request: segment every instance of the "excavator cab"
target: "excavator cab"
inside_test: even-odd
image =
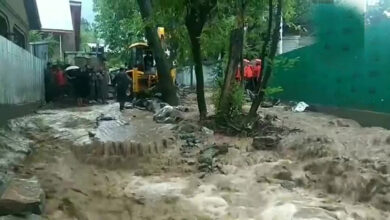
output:
[[[138,94],[151,88],[157,84],[157,73],[156,69],[154,65],[154,59],[151,51],[149,47],[146,43],[136,43],[130,46],[130,68],[127,72],[132,79],[133,83],[133,93]]]
[[[156,63],[151,49],[148,44],[141,42],[139,43],[135,43],[130,46],[130,52],[129,69],[126,73],[132,78],[133,84],[133,92],[135,95],[143,93],[155,86],[158,82],[158,76],[157,69],[155,63]],[[174,83],[175,82],[176,76],[176,69],[171,69],[171,75]]]

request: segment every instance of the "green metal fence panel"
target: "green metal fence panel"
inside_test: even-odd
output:
[[[292,68],[287,69],[282,66],[277,67],[271,82],[271,86],[281,86],[285,91],[278,96],[285,100],[304,101],[309,103],[335,107],[350,108],[383,112],[390,112],[390,18],[385,15],[383,8],[373,8],[364,13],[351,8],[328,4],[316,6],[313,12],[313,22],[316,32],[316,41],[314,45],[296,50],[281,56],[278,58],[299,59]]]

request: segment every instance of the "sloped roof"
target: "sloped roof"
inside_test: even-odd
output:
[[[40,17],[40,21],[42,25],[42,31],[59,32],[71,32],[74,30],[71,16],[70,5],[69,0],[36,0]]]

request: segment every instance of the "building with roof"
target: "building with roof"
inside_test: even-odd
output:
[[[30,30],[40,30],[41,24],[39,15],[37,5],[35,0],[0,0],[0,36],[4,37],[25,49],[27,49],[28,41],[28,34]]]
[[[59,41],[59,46],[55,52],[53,59],[59,59],[63,60],[65,51],[78,51],[80,48],[80,42],[81,10],[82,4],[80,0],[36,0],[41,21],[42,25],[41,31],[45,33],[49,33],[53,35]]]

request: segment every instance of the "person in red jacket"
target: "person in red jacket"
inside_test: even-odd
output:
[[[65,93],[66,86],[67,84],[66,77],[63,71],[59,68],[57,68],[57,70],[55,74],[55,77],[57,85],[59,96],[62,97]]]

